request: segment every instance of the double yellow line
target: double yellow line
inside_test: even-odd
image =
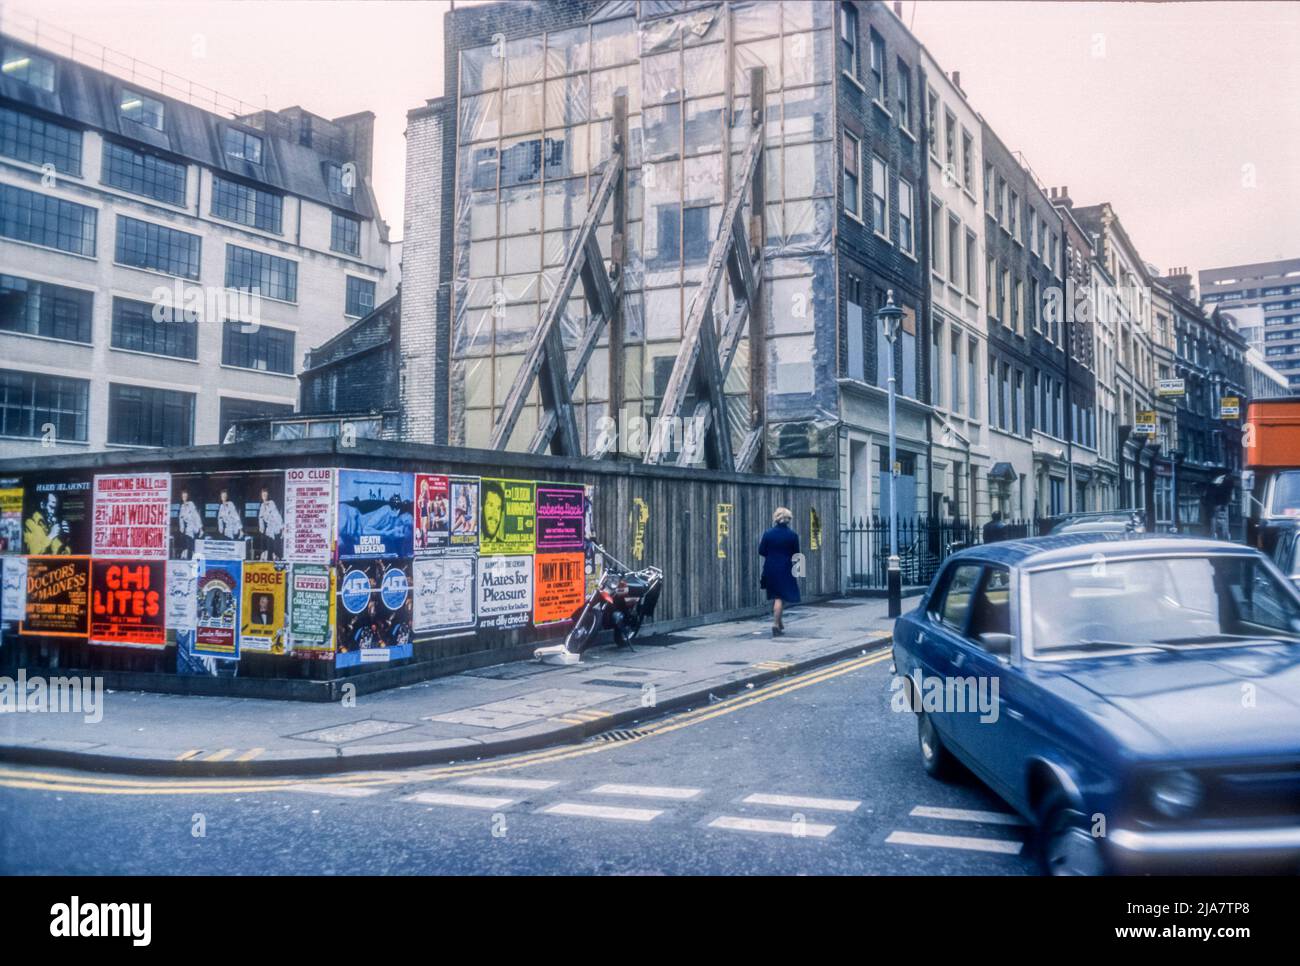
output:
[[[441,780],[496,771],[511,770],[604,752],[729,714],[884,661],[890,656],[886,647],[852,659],[772,682],[766,685],[705,706],[638,727],[635,734],[623,741],[561,746],[502,759],[448,765],[425,769],[326,776],[316,778],[254,779],[172,779],[156,780],[81,776],[0,766],[0,787],[70,793],[116,795],[206,795],[262,792],[323,786],[366,787],[389,786]]]

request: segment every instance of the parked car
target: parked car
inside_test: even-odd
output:
[[[917,720],[921,760],[926,771],[939,777],[960,762],[1030,821],[1040,865],[1050,875],[1190,868],[1218,872],[1265,863],[1295,872],[1300,864],[1300,593],[1262,553],[1238,544],[1182,537],[1125,538],[1115,535],[1067,534],[969,548],[947,560],[914,610],[897,619],[894,636],[895,687],[905,688]],[[972,709],[981,685],[990,701]]]
[[[1300,520],[1285,527],[1274,527],[1279,531],[1275,537],[1271,558],[1280,570],[1294,582],[1300,585]]]
[[[1072,514],[1056,522],[1049,531],[1049,535],[1065,533],[1145,533],[1142,510],[1114,510]]]

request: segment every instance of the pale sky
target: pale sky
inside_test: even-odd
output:
[[[1144,258],[1163,270],[1180,265],[1198,268],[1300,255],[1300,3],[1032,3],[908,1],[902,15],[946,70],[959,70],[971,102],[1048,185],[1068,185],[1077,204],[1112,201]],[[256,105],[277,108],[296,104],[327,117],[371,109],[377,116],[375,186],[383,216],[401,238],[405,112],[442,93],[442,21],[448,2],[368,0],[10,0],[6,6]]]

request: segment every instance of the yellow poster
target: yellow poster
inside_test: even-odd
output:
[[[288,565],[282,562],[246,562],[243,567],[240,645],[242,651],[286,654],[286,609]]]
[[[22,517],[24,491],[20,482],[13,478],[0,479],[0,553],[16,553],[21,551]]]
[[[730,503],[717,503],[716,508],[716,543],[717,555],[718,559],[724,559],[728,556],[727,549],[730,542],[731,524],[731,516],[734,506]]]

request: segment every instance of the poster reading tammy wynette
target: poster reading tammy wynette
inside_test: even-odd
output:
[[[92,533],[92,554],[97,557],[102,556],[166,559],[167,555],[169,509],[171,478],[168,472],[114,475],[96,475],[93,482]]]
[[[97,559],[92,560],[91,577],[90,643],[115,646],[162,647],[166,644],[166,598],[165,594],[166,560]]]
[[[480,485],[480,554],[532,554],[535,542],[535,495],[533,482],[490,478],[482,478]]]
[[[580,552],[557,554],[538,554],[535,558],[534,624],[539,625],[568,621],[582,605],[585,597],[584,555]]]

